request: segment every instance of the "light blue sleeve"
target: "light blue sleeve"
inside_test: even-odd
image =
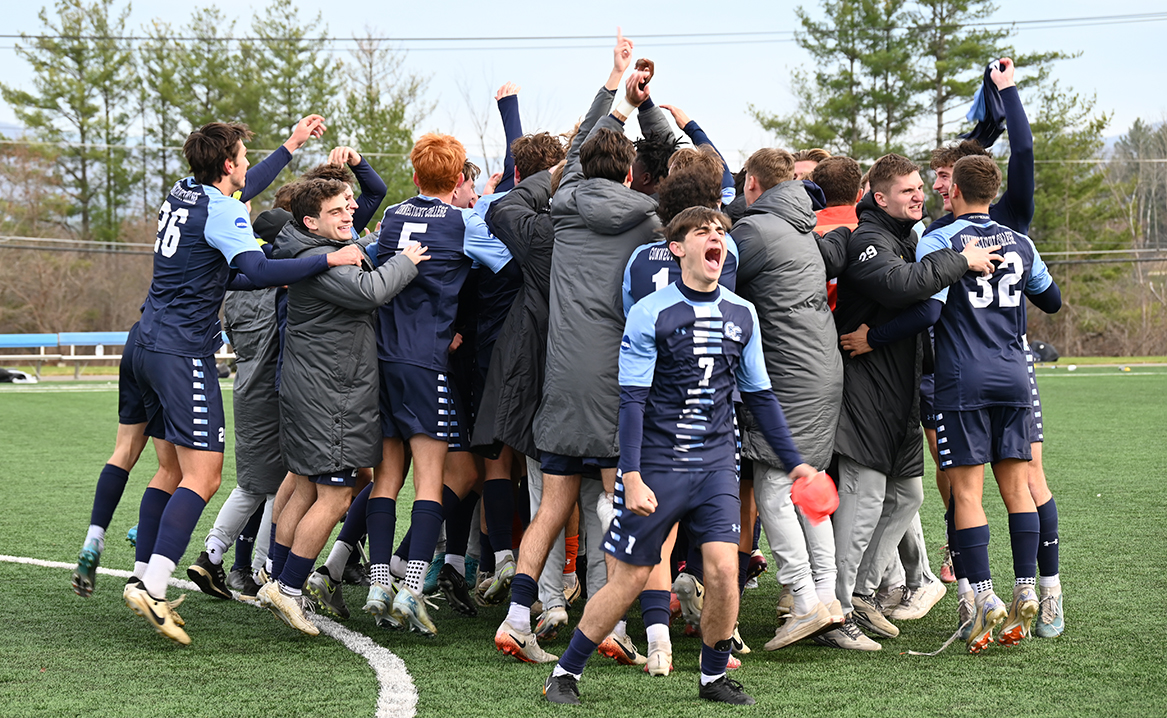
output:
[[[737,245],[730,234],[726,233],[726,238],[727,248],[730,254],[731,254],[736,258],[740,259],[740,257]]]
[[[232,267],[235,256],[244,251],[262,251],[257,244],[246,207],[243,203],[236,199],[228,197],[211,195],[204,232],[207,243],[221,252]]]
[[[502,242],[493,236],[488,229],[483,217],[475,213],[474,209],[461,209],[466,227],[464,238],[463,253],[472,259],[489,268],[495,273],[499,272],[512,259],[512,255]]]
[[[1025,293],[1031,295],[1040,294],[1050,287],[1053,282],[1053,280],[1047,266],[1034,246],[1031,239],[1027,238],[1033,248],[1033,261],[1029,277],[1025,287]]]
[[[756,392],[771,389],[771,382],[766,367],[761,342],[761,335],[758,318],[755,309],[752,304],[747,304],[753,324],[751,335],[743,350],[737,374],[737,387],[740,392]]]
[[[925,235],[917,244],[916,257],[916,261],[920,261],[925,256],[934,252],[950,247],[949,241],[942,230]],[[944,304],[947,302],[949,287],[945,287],[931,297],[937,300]]]
[[[624,386],[651,387],[653,381],[657,356],[655,329],[655,314],[649,308],[649,302],[641,301],[633,306],[629,313],[619,355],[619,385]]]
[[[727,206],[733,202],[736,198],[736,190],[734,186],[726,186],[721,188],[721,202],[723,207]]]
[[[495,201],[507,195],[508,191],[494,193],[487,195],[480,196],[473,209],[474,213],[484,218],[491,204]]]

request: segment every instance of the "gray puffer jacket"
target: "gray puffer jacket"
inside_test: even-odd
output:
[[[288,470],[308,477],[341,470],[375,466],[382,458],[378,402],[379,387],[375,333],[376,309],[394,297],[418,274],[415,264],[404,255],[395,256],[371,273],[354,266],[338,266],[289,287],[284,355],[280,390],[281,448]],[[356,241],[337,242],[305,232],[289,222],[277,237],[274,258],[288,258],[330,253]]]
[[[759,319],[765,363],[776,395],[783,409],[795,443],[805,462],[824,470],[831,460],[843,386],[843,371],[834,321],[827,303],[827,275],[814,232],[816,217],[803,182],[782,182],[763,193],[733,227],[731,233],[739,249],[737,292],[755,305]],[[744,457],[775,466],[782,465],[748,414],[742,436]]]
[[[623,133],[623,126],[607,113],[613,95],[601,88],[569,149],[564,177],[552,202],[551,217],[556,231],[551,269],[548,339],[543,398],[534,420],[535,443],[539,450],[574,457],[613,457],[619,455],[618,421],[619,403],[618,358],[625,320],[620,292],[624,268],[636,246],[657,240],[656,200],[609,179],[583,177],[579,155],[581,146],[593,128],[607,127]],[[655,106],[650,112],[661,113]]]

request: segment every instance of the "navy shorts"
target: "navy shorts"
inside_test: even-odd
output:
[[[934,392],[934,374],[922,374],[919,395],[919,401],[920,423],[924,429],[935,430],[937,426],[936,419],[936,413],[933,406]]]
[[[1035,377],[1034,356],[1027,343],[1025,344],[1031,393],[1032,409],[1029,435],[1031,443],[1042,443],[1044,439],[1041,398]]]
[[[542,470],[545,474],[564,476],[581,475],[594,472],[598,469],[607,469],[614,468],[618,465],[619,457],[573,457],[547,452],[540,452],[540,462]]]
[[[225,438],[225,421],[216,365],[213,357],[193,358],[155,352],[138,346],[133,349],[132,370],[141,392],[147,423],[145,434],[186,448],[223,453]]]
[[[309,480],[313,483],[333,486],[354,487],[356,483],[358,471],[357,469],[342,469],[325,474],[310,476]]]
[[[650,516],[640,516],[624,508],[624,493],[621,478],[617,477],[615,502],[616,516],[604,538],[603,549],[619,561],[638,566],[654,566],[660,562],[662,545],[673,525],[685,518],[686,529],[693,544],[698,545],[713,542],[739,543],[741,530],[739,484],[736,472],[732,469],[708,472],[677,472],[650,468],[642,471],[642,479],[656,494],[657,508]]]
[[[937,413],[937,444],[941,470],[956,466],[976,466],[1008,459],[1032,460],[1029,436],[1032,411],[1027,407],[994,406],[977,410],[963,411],[942,411]]]
[[[449,451],[469,451],[468,428],[460,421],[458,393],[445,372],[403,363],[379,361],[380,387],[380,422],[383,437],[405,440],[419,434],[447,442]]]
[[[119,391],[118,410],[119,424],[126,425],[132,425],[147,422],[147,414],[142,395],[142,391],[134,374],[132,365],[134,354],[137,349],[136,340],[138,332],[138,325],[136,322],[129,332],[123,351],[119,369]]]

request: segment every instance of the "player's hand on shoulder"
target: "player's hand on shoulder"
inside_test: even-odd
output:
[[[338,250],[327,255],[329,267],[333,267],[345,265],[361,266],[362,262],[366,257],[363,251],[357,244],[350,244]]]
[[[331,164],[341,165],[346,164],[353,166],[359,165],[361,161],[361,156],[355,149],[345,146],[341,146],[335,148],[330,151],[328,161]]]
[[[640,472],[626,472],[620,477],[624,487],[624,502],[626,507],[634,513],[641,516],[647,516],[655,512],[657,501],[655,494],[643,481]]]
[[[867,335],[870,328],[865,324],[861,324],[855,331],[840,336],[840,343],[843,349],[849,352],[852,358],[873,351],[872,347],[867,343]]]
[[[979,247],[977,243],[980,239],[974,238],[967,243],[961,253],[966,259],[969,265],[969,270],[977,272],[986,277],[991,276],[994,270],[993,261],[999,262],[1003,261],[1003,257],[993,252],[1000,249],[1000,245],[995,245],[988,247]]]
[[[400,254],[404,255],[415,265],[432,258],[427,254],[428,246],[422,246],[419,244],[411,243],[401,250]]]

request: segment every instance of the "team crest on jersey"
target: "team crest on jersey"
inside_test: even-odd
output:
[[[724,326],[724,336],[728,339],[735,342],[741,342],[743,333],[742,328],[731,321],[727,321]]]
[[[248,229],[249,225],[246,219],[242,217],[240,217],[235,220],[235,225],[240,229]]]

